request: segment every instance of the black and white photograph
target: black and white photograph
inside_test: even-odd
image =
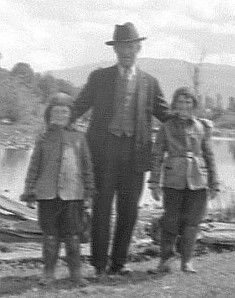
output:
[[[44,0],[0,0],[0,297],[30,298],[34,297],[143,298],[235,298],[235,40],[235,2],[231,0]]]

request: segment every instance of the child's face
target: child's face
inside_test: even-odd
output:
[[[192,98],[185,95],[180,95],[177,100],[175,105],[177,113],[182,119],[191,117],[193,115],[194,111],[194,103]]]
[[[65,106],[53,106],[50,113],[50,122],[51,124],[55,124],[61,126],[65,126],[69,124],[70,119],[71,115],[71,111],[69,107]]]

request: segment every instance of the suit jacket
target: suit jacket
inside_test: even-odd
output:
[[[89,109],[92,108],[93,110],[88,130],[88,139],[91,153],[93,158],[94,166],[102,166],[102,163],[106,160],[105,157],[108,154],[105,149],[107,134],[108,136],[108,128],[114,114],[115,88],[118,75],[118,68],[116,64],[115,66],[96,70],[91,73],[86,84],[80,93],[75,103],[75,118],[80,116]],[[152,143],[151,138],[152,120],[152,116],[156,117],[161,121],[166,121],[169,117],[169,112],[168,105],[164,99],[163,94],[156,79],[153,77],[137,68],[136,100],[137,100],[135,131],[135,141],[134,152],[135,166],[137,171],[145,171],[149,169],[150,156]]]
[[[187,122],[181,120],[176,116],[163,124],[158,133],[157,140],[154,146],[153,151],[152,169],[149,181],[153,189],[155,184],[161,184],[161,186],[177,189],[183,189],[187,187],[193,190],[201,189],[205,188],[218,189],[219,185],[213,151],[211,147],[211,134],[212,126],[209,120],[193,118]]]

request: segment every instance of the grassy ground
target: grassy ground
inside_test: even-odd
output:
[[[150,268],[157,266],[158,258],[147,261],[129,264],[135,271],[131,277],[117,277],[108,279],[106,282],[98,283],[95,281],[92,267],[86,261],[83,265],[83,273],[90,283],[86,288],[80,289],[73,286],[67,279],[68,272],[64,262],[60,261],[57,268],[57,282],[54,287],[46,288],[38,286],[38,278],[42,269],[42,264],[39,262],[13,263],[0,265],[0,297],[19,297],[23,298],[42,297],[48,298],[59,297],[73,298],[74,297],[102,298],[107,297],[120,298],[129,297],[155,297],[168,298],[172,297],[187,298],[206,298],[223,297],[230,298],[235,297],[235,267],[234,262],[235,256],[235,252],[226,252],[222,254],[216,253],[212,253],[195,258],[195,266],[200,272],[196,275],[188,275],[179,271],[179,260],[172,265],[173,272],[167,275],[151,276],[145,272]]]

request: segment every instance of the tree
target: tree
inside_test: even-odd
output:
[[[47,103],[50,96],[54,93],[58,91],[58,85],[56,79],[49,73],[48,73],[39,78],[38,86],[40,89],[42,93],[42,103]]]
[[[229,99],[229,104],[228,109],[231,111],[235,111],[235,98],[232,96],[230,96]]]
[[[223,110],[223,98],[221,94],[219,93],[217,93],[216,96],[216,108],[220,110]]]
[[[15,81],[8,73],[9,72],[2,72],[1,70],[0,77],[0,117],[3,118],[7,118],[14,122],[14,121],[18,121],[20,117],[19,100],[19,95],[17,83]]]
[[[57,83],[58,89],[59,92],[63,92],[68,94],[74,97],[77,96],[79,89],[74,86],[68,81],[66,81],[62,79],[57,79]]]
[[[205,98],[205,109],[210,109],[211,110],[214,106],[214,101],[213,97],[212,97],[208,95],[206,95]]]
[[[199,109],[202,110],[203,106],[202,103],[202,99],[203,97],[201,93],[201,70],[204,62],[205,56],[205,50],[204,48],[201,52],[200,56],[199,61],[198,63],[193,64],[193,68],[191,77],[192,79],[192,83],[195,95],[198,100],[199,105]]]
[[[30,65],[26,63],[20,62],[13,67],[11,71],[11,75],[17,78],[18,78],[19,82],[23,84],[29,88],[34,88],[35,83],[34,72]]]

